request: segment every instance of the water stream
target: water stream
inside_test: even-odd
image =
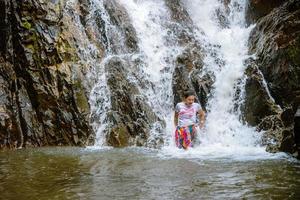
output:
[[[127,49],[123,31],[113,23],[104,5],[105,0],[91,0],[92,8],[88,17],[87,25],[94,28],[95,36],[105,44],[107,48],[102,58],[94,55],[99,53],[95,44],[89,44],[87,37],[84,33],[84,27],[78,27],[83,44],[79,45],[83,53],[81,60],[95,66],[90,76],[97,80],[91,93],[90,99],[92,124],[96,134],[95,146],[84,148],[52,148],[26,149],[18,151],[0,151],[0,199],[153,199],[300,199],[300,164],[284,153],[272,154],[266,152],[265,147],[259,146],[260,134],[255,129],[240,121],[240,112],[238,106],[243,100],[243,91],[236,97],[237,88],[243,90],[245,78],[244,73],[245,68],[244,61],[249,57],[247,43],[252,26],[246,28],[244,21],[246,0],[232,0],[227,6],[222,0],[181,0],[181,6],[188,12],[194,27],[193,35],[197,42],[205,51],[203,73],[213,73],[215,82],[209,100],[206,127],[198,132],[199,145],[187,151],[175,147],[174,140],[172,79],[176,57],[181,54],[185,47],[175,42],[176,36],[172,34],[171,25],[178,22],[172,21],[171,13],[163,0],[115,0],[124,7],[136,33],[138,49],[134,51]],[[110,92],[107,84],[105,66],[115,56],[129,61],[141,60],[138,71],[129,68],[128,80],[135,83],[141,94],[156,114],[166,122],[166,128],[161,132],[157,132],[155,122],[149,140],[155,138],[157,134],[162,134],[165,144],[161,149],[132,147],[119,149],[106,146],[105,136],[109,122],[107,115],[111,108]],[[137,79],[145,80],[145,86],[139,86]],[[72,6],[75,1],[70,0],[68,9],[73,10]],[[101,27],[97,26],[98,18],[102,18]]]

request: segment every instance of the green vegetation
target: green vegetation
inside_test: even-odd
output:
[[[22,26],[23,27],[29,30],[33,27],[32,26],[27,20],[25,21],[21,24]]]

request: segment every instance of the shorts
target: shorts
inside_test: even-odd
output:
[[[181,127],[177,126],[175,133],[175,141],[176,145],[178,148],[182,148],[186,149],[193,146],[193,142],[196,132],[195,125],[191,125],[189,126]]]

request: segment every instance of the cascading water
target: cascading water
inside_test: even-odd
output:
[[[105,63],[115,56],[121,57],[125,59],[134,60],[140,60],[138,68],[134,69],[138,71],[130,69],[127,77],[130,82],[135,84],[146,102],[160,119],[164,119],[167,122],[171,120],[173,106],[172,83],[173,63],[176,56],[182,49],[174,43],[166,43],[166,40],[171,37],[167,28],[170,21],[169,15],[163,1],[145,1],[121,0],[116,2],[123,6],[126,10],[134,27],[137,34],[138,44],[140,50],[129,55],[124,52],[115,52],[110,49],[111,45],[107,45],[107,54],[97,71],[100,76],[98,78],[99,82],[96,84],[91,93],[90,102],[92,106],[92,116],[95,118],[93,127],[96,131],[96,145],[101,146],[105,145],[105,138],[106,130],[109,124],[106,113],[111,109],[110,94],[107,84],[105,68]],[[105,20],[105,35],[113,34],[114,31],[118,31],[116,27],[112,27],[109,17],[103,5],[103,1],[95,0],[94,4],[98,5],[96,10],[102,14],[101,18]],[[161,136],[161,127],[159,122],[151,125],[152,129],[148,141],[150,142]],[[143,86],[139,86],[138,82],[143,79]],[[119,41],[119,45],[114,46],[125,47]],[[166,127],[169,127],[168,122]]]
[[[65,8],[65,15],[73,19],[75,23],[73,24],[69,24],[69,30],[75,32],[78,37],[76,39],[77,49],[79,57],[79,64],[78,69],[81,65],[87,67],[87,78],[83,84],[88,88],[92,87],[90,99],[91,111],[92,126],[98,133],[102,133],[101,129],[105,129],[106,111],[110,108],[110,103],[109,94],[105,80],[105,76],[103,64],[106,61],[101,62],[103,53],[101,51],[98,47],[99,43],[104,44],[106,48],[106,52],[109,56],[112,50],[112,38],[106,37],[115,35],[110,32],[118,33],[116,27],[112,26],[109,21],[108,15],[105,11],[102,0],[92,0],[89,7],[92,8],[86,18],[85,26],[82,24],[80,16],[80,10],[77,6],[79,1],[75,0],[67,0]],[[96,144],[101,146],[104,142],[104,136],[100,134],[97,134],[96,139]],[[96,19],[100,19],[103,20],[104,27],[99,28]],[[74,66],[74,71],[76,71],[77,65]],[[99,123],[104,125],[99,127]],[[121,38],[119,35],[117,38]]]
[[[216,77],[208,104],[207,120],[205,130],[199,130],[200,146],[194,148],[189,152],[196,156],[200,155],[225,153],[234,154],[238,152],[247,154],[256,153],[265,153],[264,148],[256,147],[261,136],[255,129],[247,126],[240,121],[240,113],[234,106],[240,104],[243,99],[241,90],[239,98],[235,95],[237,87],[242,90],[246,78],[244,74],[245,66],[244,61],[249,57],[247,43],[251,27],[246,28],[244,21],[245,0],[233,0],[227,6],[224,2],[217,0],[184,0],[182,3],[190,16],[195,27],[195,37],[198,43],[202,46],[206,53],[204,60],[204,72],[212,73]],[[175,42],[170,45],[169,25],[173,23],[168,10],[163,1],[147,1],[121,0],[117,2],[123,5],[137,34],[139,51],[132,55],[143,61],[138,73],[139,78],[145,79],[146,86],[138,87],[150,106],[157,115],[166,122],[166,127],[163,133],[157,131],[154,123],[149,140],[159,134],[164,134],[166,152],[174,154],[181,153],[175,147],[173,140],[174,127],[172,118],[173,113],[172,77],[174,69],[176,56],[182,52],[182,47]],[[100,122],[95,126],[98,133],[96,145],[103,145],[106,120],[106,113],[110,108],[109,98],[105,94],[109,94],[106,83],[104,70],[100,72],[99,83],[95,86],[91,96],[92,109]],[[108,53],[102,64],[113,55],[124,56],[124,52]],[[109,17],[105,16],[106,26],[110,26]],[[134,77],[128,74],[128,78],[135,82]],[[96,1],[99,5],[100,0]],[[102,7],[98,9],[106,9]]]
[[[160,1],[154,0],[148,1],[120,0],[119,2],[124,6],[129,14],[134,27],[136,30],[139,43],[139,47],[141,50],[141,57],[143,60],[143,68],[141,76],[149,82],[148,86],[144,88],[140,88],[143,94],[147,97],[148,101],[147,102],[157,115],[166,122],[166,127],[163,138],[164,138],[165,142],[168,138],[166,134],[171,128],[172,124],[170,124],[173,106],[172,83],[172,79],[174,60],[179,53],[181,52],[182,48],[172,42],[167,43],[167,39],[173,37],[170,34],[169,25],[171,21],[169,13],[165,5],[164,1]],[[150,136],[149,141],[159,138],[162,133],[158,131],[161,127],[159,123],[153,124]]]
[[[240,121],[239,111],[236,111],[235,106],[241,103],[243,97],[236,97],[236,88],[243,90],[245,81],[244,71],[246,66],[243,61],[249,58],[247,44],[248,38],[252,27],[246,28],[244,20],[245,18],[244,14],[246,2],[245,0],[232,0],[227,6],[224,2],[216,0],[205,0],[201,1],[195,0],[185,0],[184,3],[194,23],[199,29],[196,37],[207,52],[204,61],[204,71],[213,73],[215,77],[213,88],[208,104],[208,110],[205,130],[200,132],[201,145],[193,150],[197,154],[214,154],[218,156],[217,154],[246,154],[265,153],[264,148],[256,146],[260,139],[260,133],[256,132],[254,128],[249,127]],[[220,17],[225,17],[225,22],[220,21]],[[239,93],[242,95],[243,91]]]
[[[122,35],[118,29],[118,27],[112,24],[109,15],[105,9],[103,0],[93,0],[90,7],[92,8],[88,17],[88,23],[92,27],[97,28],[94,32],[97,39],[100,40],[105,47],[105,54],[104,58],[100,63],[96,65],[95,74],[98,80],[91,92],[90,98],[91,112],[92,125],[96,133],[95,146],[102,146],[106,144],[105,137],[106,132],[107,134],[107,130],[108,123],[107,114],[111,108],[110,90],[108,89],[105,67],[105,65],[110,59],[113,55],[123,55],[127,52],[124,52],[124,44],[125,42]],[[97,22],[96,19],[101,20],[101,22]]]

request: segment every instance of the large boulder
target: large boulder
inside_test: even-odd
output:
[[[247,77],[245,88],[246,97],[243,106],[242,104],[242,109],[244,114],[243,116],[245,120],[249,125],[254,126],[258,125],[264,117],[277,114],[281,111],[280,107],[275,103],[269,92],[268,87],[266,83],[263,75],[258,67],[253,60],[251,60],[246,71]]]
[[[174,73],[173,74],[173,83],[174,105],[179,102],[183,100],[183,95],[185,91],[194,91],[196,95],[198,102],[205,108],[207,104],[208,99],[208,95],[210,94],[214,78],[212,74],[203,71],[203,57],[202,53],[196,45],[196,47],[188,46],[183,52],[183,53],[178,56],[176,60]]]
[[[128,79],[129,69],[134,63],[118,57],[112,57],[106,64],[106,70],[108,74],[107,81],[108,87],[109,85],[111,104],[111,109],[108,114],[108,117],[110,125],[106,138],[109,145],[117,147],[132,146],[132,145],[143,146],[149,146],[148,141],[151,129],[156,122],[160,123],[163,128],[165,126],[164,121],[157,116],[147,102],[148,102],[147,98],[142,95],[141,94],[138,87]],[[156,142],[156,144],[150,144],[157,146],[161,145],[162,140],[157,139],[158,140],[149,142]]]
[[[269,140],[267,149],[273,152],[278,151],[282,151],[294,153],[296,151],[295,144],[295,138],[299,137],[299,133],[294,130],[295,118],[295,114],[300,104],[300,22],[300,2],[296,0],[292,0],[285,3],[281,6],[272,10],[269,14],[259,19],[255,28],[251,32],[249,41],[250,53],[255,53],[257,57],[253,65],[252,63],[248,70],[248,80],[246,84],[246,119],[251,125],[255,125],[259,124],[259,129],[265,131],[265,137],[273,140]]]

